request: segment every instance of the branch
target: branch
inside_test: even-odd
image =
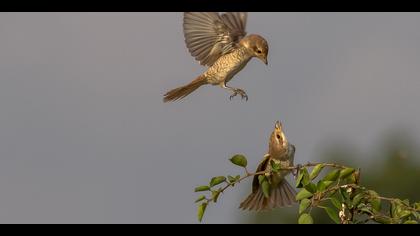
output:
[[[321,164],[325,166],[337,168],[341,169],[350,168],[350,167],[345,166],[334,163],[312,163],[308,162],[307,164],[288,167],[280,167],[279,170],[298,170],[302,168],[309,167],[313,167],[317,165]],[[271,174],[271,171],[261,171],[252,173],[247,170],[244,166],[245,172],[246,174],[238,179],[236,182],[230,183],[226,181],[225,180],[226,185],[221,189],[219,190],[221,194],[222,193],[227,189],[230,187],[233,187],[236,183],[240,183],[242,180],[258,175]],[[214,197],[210,197],[212,198],[207,199],[208,202],[214,201]]]
[[[223,176],[213,177],[210,182],[210,186],[201,186],[196,188],[196,191],[211,191],[211,197],[200,196],[196,202],[201,202],[198,208],[198,218],[200,222],[208,204],[212,202],[216,203],[219,195],[247,178],[262,175],[272,175],[277,173],[282,170],[297,170],[296,186],[301,189],[296,196],[296,200],[300,201],[299,214],[299,223],[312,223],[311,210],[315,207],[324,209],[328,215],[334,222],[343,224],[352,223],[366,223],[371,220],[381,223],[413,223],[418,222],[420,215],[420,203],[414,203],[413,206],[399,199],[380,196],[374,191],[360,185],[360,170],[335,163],[313,163],[309,162],[303,165],[299,164],[295,166],[282,166],[278,163],[270,162],[271,167],[266,170],[252,173],[248,171],[246,158],[242,155],[236,155],[229,160],[234,164],[243,167],[245,174],[242,176],[238,175],[235,177],[229,176],[225,177]],[[390,213],[388,215],[380,211],[381,205],[381,200],[387,201],[391,203],[390,207],[397,207],[396,213]],[[330,167],[335,169],[328,173],[315,184],[312,182],[325,167]],[[328,206],[321,206],[320,204],[328,200],[335,206],[335,210]],[[212,189],[214,186],[225,183],[225,185],[217,190]],[[310,175],[306,168],[315,167]]]

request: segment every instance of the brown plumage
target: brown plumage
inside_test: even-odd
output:
[[[201,86],[207,83],[204,77],[204,76],[201,75],[188,84],[184,86],[171,90],[165,94],[164,101],[164,102],[173,101],[184,98],[184,97],[188,95],[197,89]]]
[[[243,69],[250,60],[255,56],[267,64],[268,44],[264,38],[256,34],[247,35],[245,31],[247,17],[247,13],[241,12],[230,12],[220,15],[214,12],[186,12],[184,15],[184,24],[183,22],[185,41],[188,49],[192,56],[202,64],[209,67],[203,74],[189,84],[171,90],[164,95],[164,102],[174,101],[183,98],[205,84],[218,85],[232,92],[231,98],[239,94],[242,98],[249,99],[244,90],[227,86],[227,82],[231,80],[237,73]]]
[[[296,202],[295,198],[296,192],[290,185],[285,178],[290,172],[290,170],[282,170],[277,173],[273,173],[272,175],[266,175],[270,184],[270,193],[268,198],[264,196],[263,192],[259,183],[258,176],[254,176],[252,187],[252,192],[238,207],[244,210],[265,211],[280,207],[289,206]],[[281,167],[288,167],[293,166],[295,146],[289,143],[285,136],[280,122],[276,122],[274,130],[270,136],[269,145],[269,150],[257,168],[256,172],[267,170],[271,169],[270,160],[279,163]]]

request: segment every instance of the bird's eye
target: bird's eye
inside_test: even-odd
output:
[[[281,136],[277,134],[277,139],[280,139],[281,137]]]
[[[257,53],[260,54],[263,52],[261,50],[257,50]]]

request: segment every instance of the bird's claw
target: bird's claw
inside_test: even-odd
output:
[[[248,97],[245,91],[241,89],[234,89],[234,91],[232,95],[230,95],[229,99],[232,100],[232,98],[238,95],[238,93],[241,97],[241,99],[244,99],[245,97],[246,101],[248,101]]]
[[[230,95],[229,99],[232,100],[232,98],[236,96],[238,94],[235,92],[231,95]]]

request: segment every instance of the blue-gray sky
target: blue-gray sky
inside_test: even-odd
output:
[[[282,120],[289,141],[297,145],[296,162],[313,161],[320,146],[338,139],[350,142],[362,150],[372,147],[383,133],[393,129],[408,129],[417,139],[420,135],[420,114],[418,102],[420,98],[420,13],[249,13],[247,32],[262,34],[270,44],[269,67],[255,59],[230,82],[231,86],[246,89],[250,101],[228,100],[229,93],[218,87],[204,86],[181,102],[164,104],[161,97],[167,90],[189,82],[204,70],[189,54],[185,46],[182,30],[182,13],[0,13],[0,223],[196,223],[193,188],[206,182],[210,177],[240,171],[228,163],[227,158],[240,151],[249,158],[250,166],[255,166],[267,149],[267,140],[275,120]],[[243,184],[224,195],[218,204],[209,207],[204,220],[209,223],[237,223],[242,213],[236,208],[251,186]],[[361,157],[359,162],[372,162]]]

